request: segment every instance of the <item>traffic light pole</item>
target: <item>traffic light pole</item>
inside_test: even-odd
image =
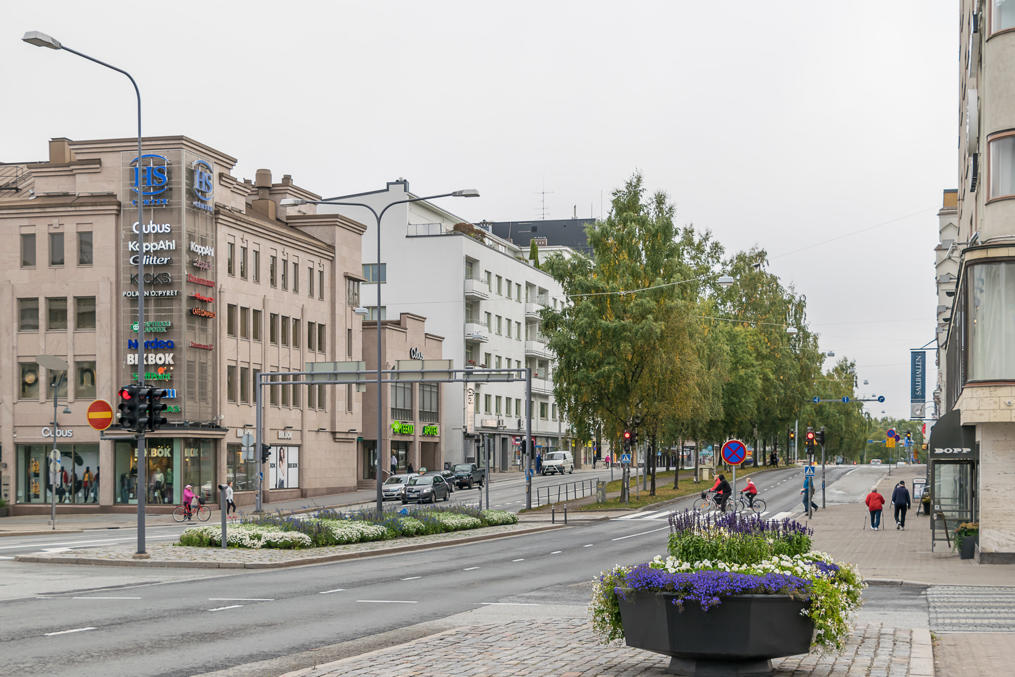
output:
[[[254,456],[257,462],[258,474],[257,489],[255,499],[255,513],[260,514],[262,509],[263,475],[262,446],[262,404],[263,374],[258,373],[257,376],[257,382],[255,385],[255,437]]]
[[[526,499],[526,508],[531,510],[532,504],[532,457],[535,450],[535,444],[533,443],[531,426],[532,420],[531,384],[532,374],[532,369],[528,366],[525,370],[526,414],[526,448],[528,452],[525,456]]]
[[[823,441],[821,445],[822,469],[822,509],[826,509],[826,493],[825,489],[826,485],[826,475],[825,452],[825,445]]]

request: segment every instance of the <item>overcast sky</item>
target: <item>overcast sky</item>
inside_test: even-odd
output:
[[[260,2],[36,2],[5,3],[0,31],[0,88],[4,111],[0,133],[0,161],[45,160],[50,137],[81,139],[135,135],[134,94],[125,78],[70,54],[33,47],[20,40],[28,29],[49,33],[68,46],[129,70],[142,90],[145,135],[187,135],[240,159],[234,175],[252,178],[257,167],[292,174],[296,183],[325,196],[368,190],[403,176],[418,195],[475,186],[482,198],[441,203],[469,221],[600,215],[612,191],[638,169],[652,190],[665,190],[677,207],[678,222],[709,230],[730,250],[763,247],[771,257],[770,270],[807,297],[810,323],[825,350],[856,360],[863,395],[884,394],[888,401],[868,409],[874,415],[909,416],[909,351],[934,339],[936,301],[933,265],[941,191],[957,184],[958,8],[949,0],[650,2],[539,1],[489,2]]]

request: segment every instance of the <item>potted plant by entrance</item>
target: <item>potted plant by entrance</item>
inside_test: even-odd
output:
[[[0,517],[4,517],[8,516],[9,512],[9,508],[7,502],[2,498],[0,498]]]
[[[767,522],[754,515],[700,515],[694,511],[670,517],[671,532],[667,556],[634,566],[619,566],[602,574],[595,583],[590,612],[593,628],[603,642],[622,638],[631,646],[670,656],[669,673],[689,675],[770,675],[772,658],[808,652],[814,646],[840,648],[848,634],[850,615],[859,605],[863,584],[853,567],[835,563],[827,554],[810,551],[810,529],[794,521]]]
[[[978,541],[978,522],[967,522],[959,525],[955,532],[955,538],[960,556],[960,559],[972,559],[975,555],[975,548]]]

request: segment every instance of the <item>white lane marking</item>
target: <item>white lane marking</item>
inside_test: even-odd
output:
[[[559,554],[563,551],[559,550],[556,550],[558,551],[552,551],[550,554],[552,555]]]
[[[209,612],[213,612],[230,609],[243,607],[245,605],[236,604],[238,605],[231,605],[220,607],[208,609]]]
[[[209,601],[275,601],[274,598],[208,598]]]
[[[379,603],[383,604],[387,603],[398,604],[415,604],[419,601],[409,600],[371,600],[367,599],[365,600],[356,600],[357,603]]]
[[[420,576],[409,576],[411,577],[407,577],[400,579],[403,581],[414,580],[419,579],[422,577]]]
[[[15,558],[12,556],[0,556],[0,559],[7,560],[12,560]]]
[[[616,541],[623,540],[629,538],[648,534],[656,532],[663,530],[669,529],[669,526],[666,526],[644,532],[637,533],[611,539],[612,541]]]
[[[337,592],[343,591],[346,589],[338,588],[337,589],[333,589],[319,592],[319,594],[329,594]]]
[[[23,543],[19,545],[10,545],[0,546],[0,550],[6,550],[32,548],[36,548],[41,550],[50,547],[85,547],[95,545],[106,545],[126,541],[133,541],[137,539],[131,537],[126,537],[122,538],[116,538],[78,541],[72,542],[63,541],[59,542],[29,543]],[[176,538],[177,534],[162,536],[155,536],[150,540],[166,538]]]
[[[524,561],[524,558],[516,558],[518,559],[513,559],[512,562],[520,562]]]
[[[76,596],[71,599],[86,600],[138,600],[143,599],[139,596]]]
[[[495,602],[485,602],[479,604],[484,605],[488,605],[511,606],[540,606],[543,604],[531,603],[517,603]]]
[[[595,545],[593,544],[585,544],[583,547],[585,548],[592,547]]]
[[[477,566],[471,566],[473,567],[468,567],[463,569],[463,571],[469,571],[474,570],[480,568]]]
[[[66,634],[79,632],[93,630],[97,628],[94,626],[89,626],[80,628],[66,630],[47,633],[44,633],[44,636],[53,636]]]
[[[42,552],[51,553],[57,553],[66,552],[72,549],[69,547],[54,547],[50,548],[44,548]]]
[[[616,520],[625,520],[636,519],[649,518],[649,516],[658,514],[658,513],[663,511],[649,511],[645,512],[638,512],[616,518]]]

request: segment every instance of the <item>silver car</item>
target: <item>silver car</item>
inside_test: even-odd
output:
[[[413,473],[411,474],[398,474],[388,477],[382,485],[382,492],[383,500],[399,500],[403,498],[406,484],[408,483],[409,479],[417,475]]]

